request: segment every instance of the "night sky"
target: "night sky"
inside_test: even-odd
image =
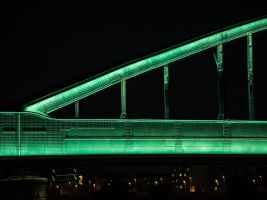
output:
[[[0,88],[1,92],[0,105],[0,110],[20,110],[24,104],[56,90],[104,71],[131,60],[219,29],[266,15],[267,8],[263,5],[250,4],[243,1],[238,1],[234,4],[228,4],[217,10],[219,5],[209,8],[204,6],[196,5],[192,8],[190,3],[167,7],[163,5],[156,7],[141,6],[123,7],[99,7],[76,3],[56,2],[36,1],[30,3],[9,1],[9,4],[1,5],[0,63],[1,71]],[[217,90],[216,67],[211,50],[172,65],[170,69],[170,92],[171,118],[178,119],[217,119]],[[224,54],[226,81],[226,117],[233,119],[248,119],[247,100],[246,61],[246,38],[242,39],[225,45]],[[160,69],[127,81],[127,94],[128,102],[127,109],[129,118],[163,118],[163,92],[162,77],[163,73]],[[254,41],[255,95],[255,111],[256,119],[267,119],[267,96],[264,95],[267,88],[266,69],[267,63],[266,59],[267,31],[255,34]],[[120,89],[119,84],[81,102],[81,117],[96,118],[117,118],[120,114]],[[74,112],[63,111],[54,115],[57,117],[74,117]],[[73,104],[68,109],[73,111]]]

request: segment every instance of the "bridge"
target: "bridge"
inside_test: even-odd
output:
[[[82,155],[148,155],[152,154],[163,155],[258,155],[267,154],[267,121],[256,121],[254,115],[253,61],[253,34],[267,29],[267,17],[258,20],[241,24],[204,36],[199,39],[180,44],[133,61],[118,66],[113,69],[47,95],[25,105],[22,111],[16,112],[0,112],[0,158],[13,157]],[[218,120],[188,120],[170,119],[169,88],[169,76],[171,64],[208,50],[214,49],[215,68],[217,66],[218,92]],[[237,120],[225,119],[224,92],[224,81],[223,49],[224,45],[240,38],[247,38],[247,68],[248,100],[249,120]],[[164,119],[127,119],[127,107],[126,88],[127,80],[152,71],[161,67],[163,71],[164,99]],[[79,119],[80,113],[79,101],[116,84],[121,84],[121,115],[116,119]],[[75,119],[61,119],[51,117],[50,113],[71,104],[75,104]]]

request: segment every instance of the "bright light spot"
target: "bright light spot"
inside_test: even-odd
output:
[[[56,185],[56,188],[59,189],[59,187],[60,186]]]
[[[195,192],[195,187],[193,186],[190,187],[190,192]]]
[[[179,175],[180,176],[182,176],[181,172]]]
[[[82,185],[83,183],[83,176],[81,174],[79,177],[79,184]]]

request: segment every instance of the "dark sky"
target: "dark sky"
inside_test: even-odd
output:
[[[201,35],[245,21],[266,15],[266,6],[238,1],[234,4],[224,4],[219,10],[217,4],[210,8],[202,4],[191,7],[193,3],[183,3],[176,6],[169,6],[160,5],[156,7],[147,6],[117,7],[99,7],[75,3],[58,2],[36,1],[30,3],[10,1],[8,5],[1,5],[1,20],[0,55],[1,77],[0,87],[1,93],[0,110],[19,110],[23,104],[75,82],[84,79],[122,63]],[[216,69],[211,50],[192,58],[175,64],[171,68],[170,86],[171,92],[171,117],[179,119],[215,119],[217,115],[217,90]],[[246,119],[248,114],[247,110],[246,67],[246,40],[244,39],[225,46],[226,95],[227,117],[237,119]],[[155,71],[127,82],[128,114],[129,118],[163,118],[162,70]],[[263,97],[267,87],[265,75],[267,63],[263,53],[267,42],[266,32],[257,34],[254,41],[255,47],[255,84],[256,118],[261,119],[267,119],[267,107],[265,103],[267,98]],[[119,87],[115,86],[108,91],[104,91],[81,103],[83,117],[118,117],[120,112],[120,98]]]

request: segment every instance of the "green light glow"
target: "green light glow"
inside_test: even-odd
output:
[[[79,100],[122,81],[122,113],[126,113],[126,88],[123,81],[159,67],[165,66],[169,63],[185,58],[202,51],[265,29],[267,28],[267,18],[260,20],[217,33],[193,42],[164,51],[160,53],[131,64],[127,64],[118,69],[104,75],[67,88],[43,98],[35,103],[26,106],[24,110],[29,112],[0,112],[0,157],[13,156],[77,155],[125,154],[246,154],[267,154],[267,121],[229,120],[169,120],[117,119],[56,119],[47,117],[46,114],[72,103],[76,102],[76,116],[79,116]],[[222,54],[217,60],[222,62]],[[253,66],[250,62],[247,66]],[[248,52],[252,52],[251,48]]]
[[[179,139],[179,146],[176,146],[177,139],[152,139],[148,138],[146,139],[132,139],[132,147],[127,147],[125,139],[90,139],[86,140],[82,139],[78,140],[68,140],[61,146],[46,148],[42,145],[38,144],[27,144],[21,151],[21,156],[46,155],[85,155],[108,154],[267,154],[267,140],[253,139],[249,139],[229,140],[230,143],[225,143],[225,141],[220,139]],[[3,154],[6,155],[13,155],[7,151]]]
[[[267,121],[222,120],[146,120],[112,119],[108,120],[104,119],[56,119],[50,118],[34,113],[6,113],[2,112],[0,115],[0,157],[11,156],[34,156],[57,155],[90,155],[113,154],[228,154],[267,154]],[[229,130],[228,134],[224,134],[226,124]],[[128,136],[129,129],[131,129],[132,135]]]
[[[36,102],[32,104],[27,105],[24,110],[44,114],[46,114],[75,102],[86,97],[111,86],[120,82],[139,75],[156,68],[161,67],[172,62],[182,59],[216,46],[245,36],[249,33],[254,33],[263,30],[267,29],[267,18],[265,18],[260,20],[223,31],[187,44],[174,48],[144,59],[133,63],[128,65],[127,64],[118,69],[114,71],[85,82],[81,84],[71,86],[70,89],[66,89],[62,91],[49,95]]]

